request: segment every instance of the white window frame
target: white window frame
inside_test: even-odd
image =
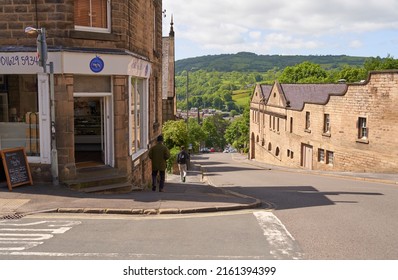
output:
[[[360,139],[364,140],[368,139],[368,135],[367,118],[365,117],[359,117],[358,120],[358,139]]]
[[[306,111],[305,129],[305,131],[310,131],[311,127],[311,113],[308,111]]]
[[[334,152],[330,151],[327,150],[326,153],[326,164],[333,166],[334,164]]]
[[[51,139],[50,128],[51,124],[50,115],[50,103],[49,80],[49,75],[45,73],[38,73],[38,100],[39,122],[40,151],[40,156],[27,156],[29,163],[34,163],[51,164]]]
[[[103,28],[93,27],[83,26],[75,25],[75,30],[82,31],[94,32],[105,33],[110,33],[111,31],[111,0],[107,0],[107,28]],[[86,0],[89,1],[91,2],[91,0]],[[91,4],[90,5],[91,7]]]
[[[330,114],[324,114],[324,124],[323,133],[328,134],[330,134],[331,125],[330,124]]]
[[[325,163],[325,159],[326,155],[325,154],[325,150],[323,149],[318,149],[318,161],[322,163]]]
[[[129,76],[129,152],[133,161],[139,157],[147,151],[149,142],[148,138],[149,128],[148,120],[149,116],[149,81],[150,80],[132,76]],[[132,109],[132,92],[133,88],[130,81],[135,78],[135,83],[138,83],[140,80],[143,84],[143,91],[140,95],[140,129],[140,135],[141,140],[139,148],[138,146],[135,153],[132,152],[133,145],[132,144],[133,138],[135,134],[132,128],[133,119],[137,121],[137,117],[133,118],[131,114]],[[137,110],[134,110],[134,114],[137,114]],[[137,86],[133,87],[137,90]]]

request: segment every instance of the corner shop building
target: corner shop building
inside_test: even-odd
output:
[[[16,47],[18,48],[0,51],[0,149],[25,147],[34,181],[51,181],[51,125],[50,88],[54,86],[55,104],[55,129],[59,179],[62,181],[74,178],[78,167],[104,165],[118,169],[122,173],[127,174],[136,185],[143,185],[148,176],[147,171],[150,163],[146,154],[149,144],[149,81],[152,65],[146,58],[127,52],[116,50],[62,50],[49,52],[47,62],[53,61],[54,67],[54,85],[51,85],[49,67],[46,74],[39,66],[35,48]]]

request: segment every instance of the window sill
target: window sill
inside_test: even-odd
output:
[[[93,40],[112,41],[117,41],[119,40],[119,36],[113,34],[97,32],[90,31],[86,31],[72,30],[70,33],[70,37],[76,39],[84,39]]]
[[[304,132],[309,133],[311,133],[311,129],[305,129]]]
[[[140,149],[140,150],[133,154],[131,156],[133,162],[140,158],[143,155],[149,150],[146,149]]]
[[[325,132],[321,134],[323,135],[321,136],[327,137],[331,137],[331,133],[329,132]]]
[[[356,142],[358,143],[365,144],[369,144],[369,140],[367,139],[357,139]]]

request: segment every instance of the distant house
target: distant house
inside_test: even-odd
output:
[[[281,84],[277,82],[272,85],[257,85],[250,104],[250,158],[277,165],[310,169],[336,171],[377,172],[389,173],[398,171],[398,113],[397,109],[398,101],[398,70],[371,72],[367,81],[353,84]]]

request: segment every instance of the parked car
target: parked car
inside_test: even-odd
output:
[[[212,148],[211,147],[210,152],[215,152],[215,150],[216,149]]]
[[[224,149],[223,153],[235,153],[238,151],[234,148],[232,147],[228,147]]]
[[[208,153],[211,151],[207,148],[205,147],[200,149],[200,153]]]

